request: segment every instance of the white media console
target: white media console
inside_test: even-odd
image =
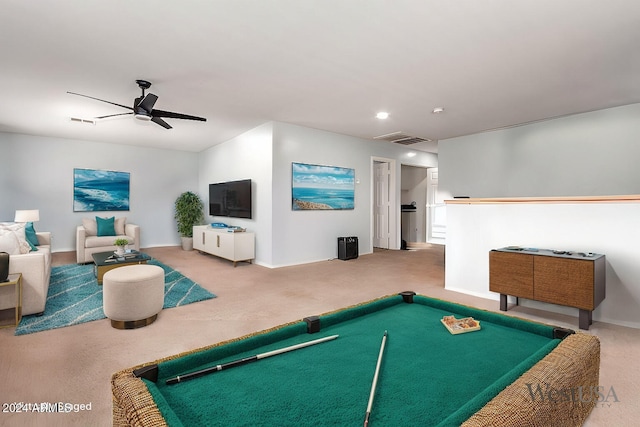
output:
[[[254,233],[248,232],[231,232],[224,228],[213,228],[209,225],[193,226],[193,245],[194,249],[232,261],[235,267],[237,262],[242,261],[246,261],[251,262],[255,257],[255,237]]]

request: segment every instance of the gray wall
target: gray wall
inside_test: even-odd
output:
[[[53,232],[52,248],[54,252],[75,250],[75,230],[83,217],[127,216],[127,221],[141,225],[141,243],[142,247],[177,245],[180,241],[173,216],[174,201],[181,192],[189,190],[196,191],[198,178],[196,153],[82,141],[4,133],[0,133],[0,157],[2,161],[0,191],[0,221],[13,221],[15,209],[40,209],[40,221],[34,225],[36,230]],[[130,172],[130,212],[73,212],[73,168],[82,168]]]
[[[173,202],[182,191],[196,191],[206,204],[208,200],[208,185],[213,182],[251,178],[253,186],[254,217],[249,220],[205,216],[206,222],[220,221],[244,227],[256,233],[256,262],[272,268],[328,259],[337,257],[337,236],[359,236],[361,253],[369,252],[371,245],[371,172],[372,156],[397,160],[397,208],[400,204],[400,164],[409,160],[416,166],[437,167],[437,156],[430,153],[420,153],[412,158],[407,157],[412,148],[378,141],[372,141],[275,122],[264,124],[229,141],[199,153],[4,133],[0,133],[0,154],[3,164],[0,170],[0,221],[13,221],[15,209],[40,209],[40,221],[35,226],[37,230],[53,232],[53,252],[75,250],[75,228],[85,216],[126,216],[129,222],[142,226],[141,245],[147,247],[181,244],[173,217]],[[351,211],[291,211],[291,161],[354,168],[356,172],[356,208]],[[73,168],[81,168],[122,171],[131,173],[130,212],[73,213]]]
[[[640,104],[626,106],[586,113],[518,127],[439,141],[439,152],[440,190],[453,196],[490,197],[578,196],[640,194]]]
[[[242,227],[256,234],[256,262],[265,265],[271,265],[271,236],[272,152],[272,123],[267,123],[230,140],[202,152],[198,155],[199,161],[199,192],[205,202],[205,218],[207,223],[216,222],[222,222],[229,225]],[[252,179],[252,219],[245,219],[208,216],[208,184],[226,181],[242,180],[243,179]]]
[[[264,124],[229,141],[199,153],[200,178],[199,191],[204,197],[208,197],[207,188],[213,182],[251,178],[253,187],[253,216],[251,220],[207,216],[207,222],[218,221],[240,226],[256,233],[256,263],[270,267],[277,267],[319,261],[337,257],[337,236],[359,236],[360,253],[367,253],[371,245],[371,156],[395,159],[400,163],[412,149],[406,147],[383,142],[366,140],[278,122]],[[355,209],[347,211],[292,211],[291,206],[291,162],[295,162],[355,168],[356,180]],[[421,153],[412,159],[416,165],[437,166],[437,156],[429,153]],[[398,187],[398,208],[400,191]]]

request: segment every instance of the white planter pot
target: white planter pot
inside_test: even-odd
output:
[[[186,251],[190,251],[193,250],[193,238],[191,237],[181,237],[182,243],[182,249]]]

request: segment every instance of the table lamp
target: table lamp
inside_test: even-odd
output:
[[[38,208],[33,210],[16,210],[14,222],[21,223],[35,222],[39,221],[39,212]]]

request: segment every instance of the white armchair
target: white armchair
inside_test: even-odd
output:
[[[76,241],[77,263],[81,264],[91,262],[93,263],[92,254],[102,252],[115,251],[116,247],[113,244],[116,239],[121,238],[126,238],[129,242],[129,249],[140,250],[140,228],[138,225],[126,223],[125,217],[115,219],[115,227],[116,235],[104,236],[98,236],[96,221],[95,219],[83,219],[83,225],[78,226],[76,230]]]

